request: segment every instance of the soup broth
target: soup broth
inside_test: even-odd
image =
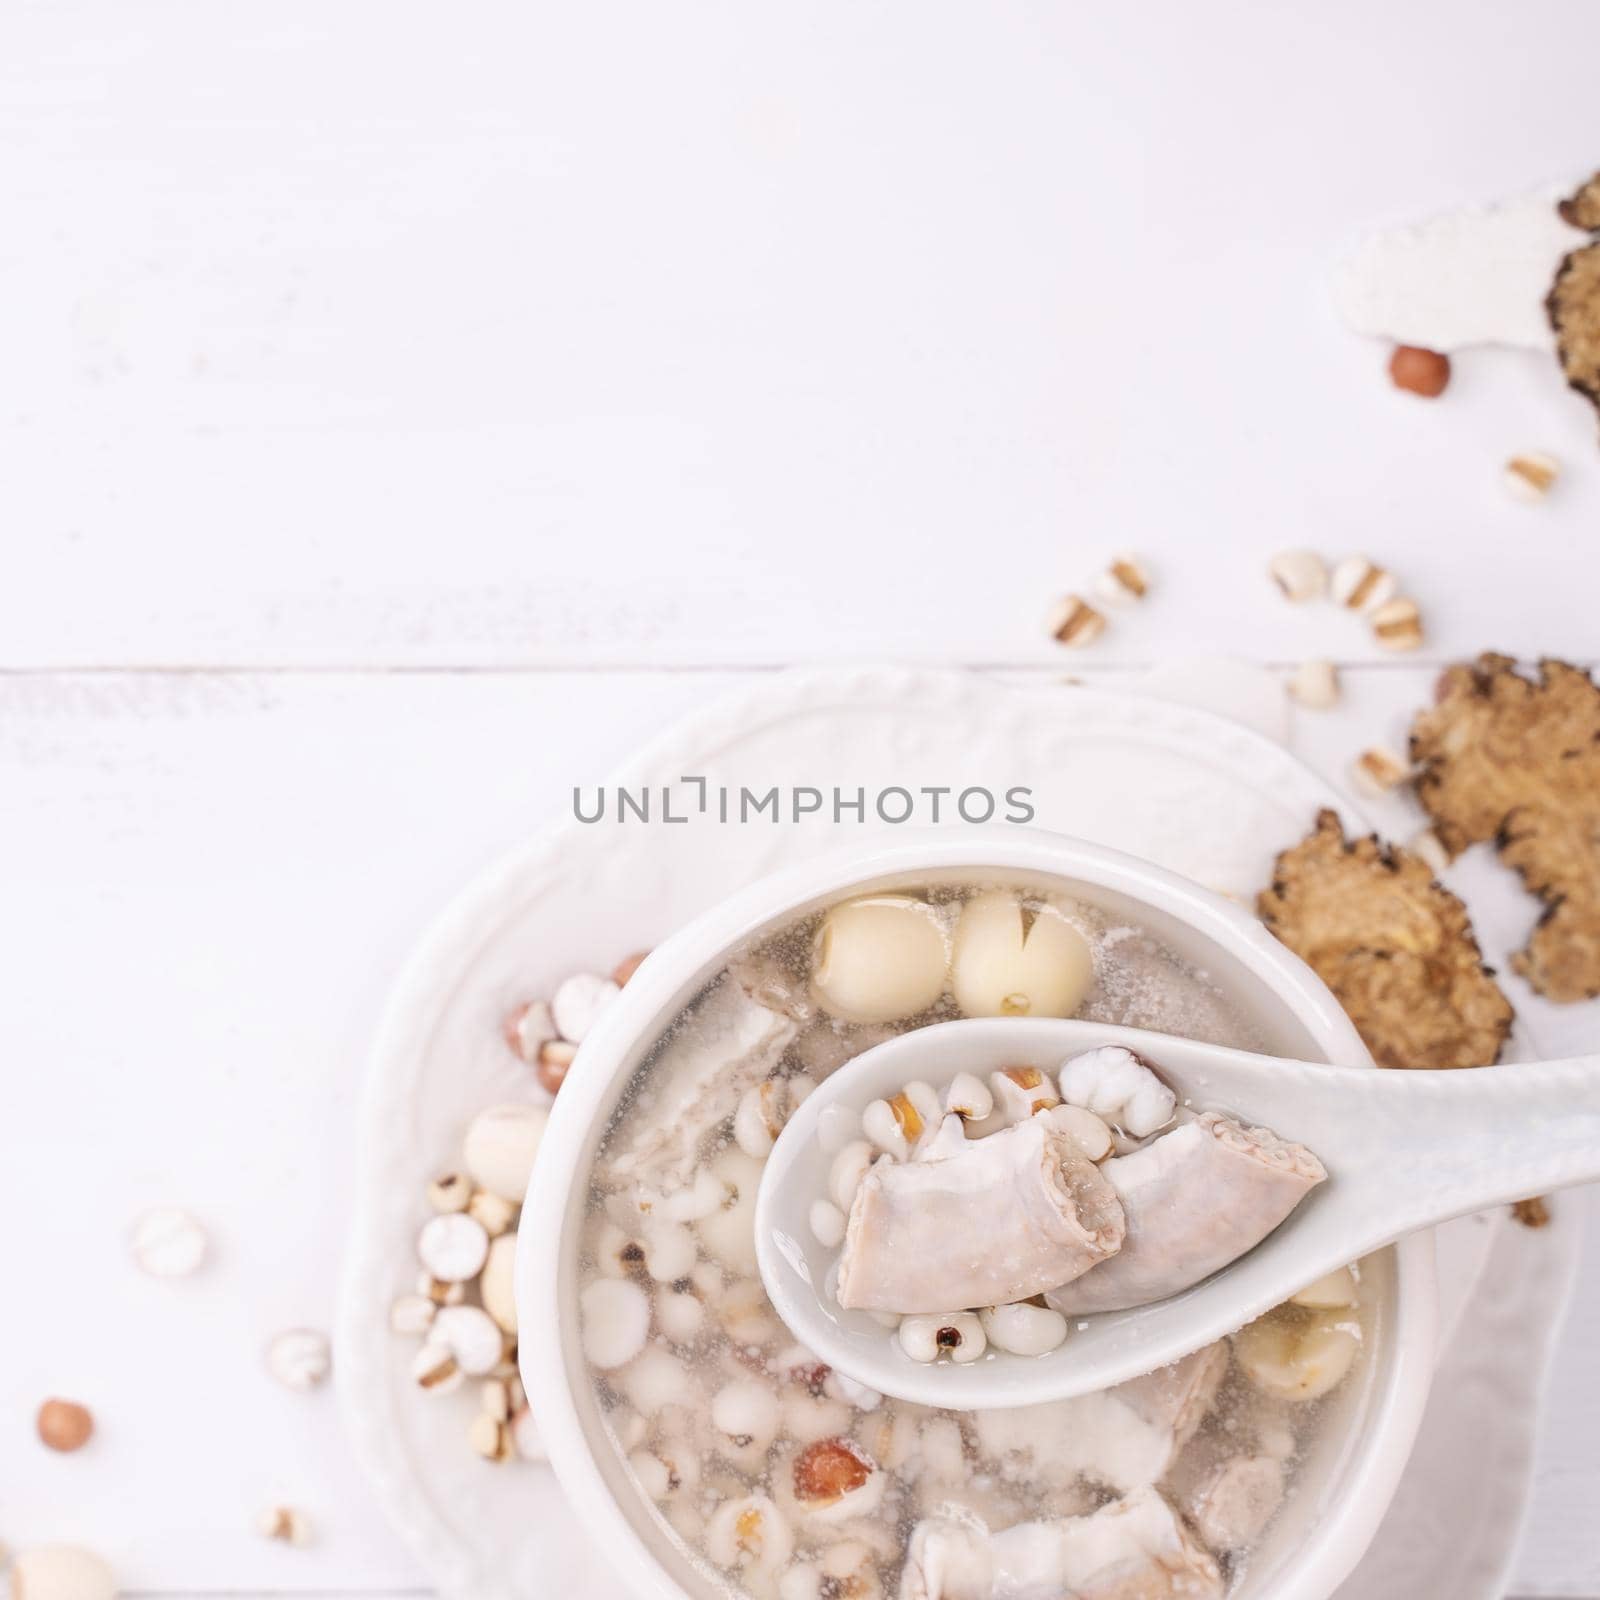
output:
[[[927,1409],[870,1392],[796,1343],[770,1307],[757,1271],[752,1212],[765,1156],[791,1107],[852,1056],[894,1034],[967,1014],[1071,1015],[1249,1048],[1263,1046],[1258,1028],[1208,979],[1149,933],[1063,899],[1008,887],[929,884],[913,895],[867,896],[798,920],[730,961],[663,1034],[627,1087],[594,1159],[579,1259],[580,1323],[596,1399],[637,1495],[714,1587],[760,1600],[1001,1600],[1007,1596],[1221,1596],[1236,1582],[1294,1483],[1298,1462],[1325,1422],[1325,1398],[1357,1368],[1367,1306],[1358,1268],[1334,1275],[1231,1339],[1106,1393],[986,1413]]]

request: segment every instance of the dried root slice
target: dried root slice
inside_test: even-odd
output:
[[[1441,677],[1434,706],[1415,718],[1410,749],[1418,768],[1417,797],[1433,819],[1440,841],[1452,857],[1472,843],[1493,840],[1500,857],[1544,904],[1545,911],[1529,943],[1511,964],[1540,994],[1560,1002],[1600,995],[1600,687],[1581,669],[1556,661],[1541,662],[1537,680],[1520,674],[1512,658],[1486,653],[1473,663],[1453,665]]]
[[[1546,310],[1555,333],[1558,356],[1569,385],[1600,410],[1600,243],[1595,243],[1570,253],[1562,262],[1546,300]]]
[[[1339,1000],[1381,1066],[1443,1068],[1485,1065],[1497,1060],[1513,1021],[1512,1009],[1484,965],[1463,902],[1435,882],[1430,865],[1371,836],[1348,842],[1336,813],[1324,809],[1307,839],[1278,856],[1271,887],[1259,895],[1258,910],[1269,930],[1313,967]]]
[[[1591,232],[1600,232],[1600,172],[1596,172],[1574,194],[1558,203],[1557,210],[1561,218],[1571,226]]]
[[[1561,262],[1544,305],[1556,338],[1558,356],[1569,385],[1600,409],[1600,241],[1570,252]],[[1557,204],[1559,217],[1573,227],[1600,235],[1600,173],[1595,174],[1573,194]]]

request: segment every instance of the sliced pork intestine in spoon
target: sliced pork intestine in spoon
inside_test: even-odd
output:
[[[1067,1315],[1126,1309],[1154,1303],[1189,1288],[1240,1257],[1271,1233],[1327,1174],[1312,1151],[1258,1128],[1249,1128],[1217,1113],[1206,1113],[1131,1154],[1105,1162],[1099,1169],[1121,1200],[1126,1219],[1126,1238],[1115,1257],[1046,1294],[1049,1305]]]
[[[1158,1491],[1147,1488],[1083,1517],[1022,1523],[995,1535],[966,1518],[927,1518],[913,1530],[901,1583],[901,1600],[1057,1600],[1065,1594],[1083,1600],[1216,1600],[1226,1587],[1219,1568]]]
[[[1010,1303],[1065,1283],[1116,1252],[1124,1236],[1122,1209],[1110,1186],[1069,1136],[1035,1118],[977,1141],[948,1158],[902,1164],[879,1160],[860,1186],[850,1211],[838,1277],[837,1298],[842,1307],[909,1314]]]

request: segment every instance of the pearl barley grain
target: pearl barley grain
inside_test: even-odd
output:
[[[465,1213],[446,1213],[434,1217],[420,1231],[417,1247],[418,1258],[434,1279],[444,1283],[464,1282],[473,1278],[481,1271],[488,1252],[489,1236],[480,1222]]]
[[[448,1351],[463,1374],[473,1377],[486,1377],[500,1364],[505,1354],[505,1335],[496,1321],[484,1310],[475,1306],[464,1305],[440,1310],[429,1332],[429,1342]]]
[[[834,1248],[842,1243],[846,1226],[845,1214],[828,1200],[818,1199],[812,1203],[809,1213],[809,1223],[813,1234],[817,1241],[826,1248]]]
[[[428,1299],[435,1307],[461,1304],[465,1299],[466,1287],[464,1282],[446,1282],[436,1278],[424,1268],[418,1275],[416,1287],[417,1294]]]
[[[460,1387],[466,1378],[453,1353],[441,1343],[437,1343],[431,1337],[414,1356],[411,1371],[413,1381],[425,1392],[432,1394],[447,1394]]]
[[[625,1365],[644,1349],[649,1330],[650,1304],[644,1290],[630,1279],[597,1279],[586,1286],[579,1297],[582,1320],[582,1343],[585,1354],[592,1364],[604,1371]]]
[[[1331,592],[1335,601],[1348,609],[1371,614],[1387,604],[1397,593],[1397,582],[1393,575],[1364,556],[1359,554],[1343,558],[1334,568],[1331,580]]]
[[[763,1449],[776,1436],[780,1412],[778,1396],[766,1382],[753,1379],[734,1379],[717,1391],[711,1402],[711,1419],[714,1427],[741,1446],[758,1443]]]
[[[848,1214],[852,1207],[855,1195],[875,1158],[873,1148],[865,1139],[850,1142],[836,1155],[830,1169],[829,1182],[829,1196],[840,1211]]]
[[[645,1223],[643,1243],[645,1270],[651,1278],[660,1283],[672,1283],[687,1276],[695,1264],[697,1253],[695,1235],[686,1224],[650,1220]]]
[[[580,973],[566,979],[557,989],[551,1003],[554,1024],[561,1037],[575,1044],[579,1044],[621,990],[612,979],[589,973]]]
[[[541,1462],[547,1459],[547,1453],[530,1408],[525,1406],[513,1413],[510,1423],[511,1436],[518,1458],[524,1461]]]
[[[905,1354],[915,1361],[929,1364],[944,1355],[959,1364],[974,1361],[984,1353],[987,1341],[979,1316],[963,1311],[951,1313],[918,1314],[905,1317],[899,1324],[896,1336]]]
[[[498,1463],[511,1459],[515,1452],[511,1432],[507,1423],[481,1412],[469,1423],[467,1436],[469,1447],[486,1461]]]
[[[1390,600],[1370,612],[1369,618],[1374,637],[1381,647],[1394,651],[1406,651],[1418,648],[1424,643],[1424,631],[1420,611],[1416,604],[1408,598],[1401,597]]]
[[[659,1501],[665,1498],[671,1490],[672,1475],[664,1462],[647,1451],[639,1450],[629,1455],[627,1465],[640,1487],[651,1500]]]
[[[1094,642],[1103,632],[1106,624],[1104,616],[1080,596],[1070,593],[1058,601],[1050,614],[1047,625],[1050,633],[1058,642],[1071,648],[1081,648]]]
[[[267,1346],[266,1363],[269,1374],[278,1382],[288,1388],[300,1391],[308,1391],[325,1381],[329,1374],[331,1363],[329,1341],[323,1333],[309,1329],[292,1329],[276,1335]]]
[[[987,1118],[993,1110],[993,1096],[988,1086],[972,1073],[960,1072],[952,1079],[947,1090],[944,1103],[946,1111],[960,1116],[965,1120],[977,1122]]]
[[[1368,748],[1360,754],[1353,765],[1352,776],[1357,787],[1370,797],[1380,798],[1400,787],[1410,776],[1410,768],[1400,756],[1385,746]]]
[[[1269,574],[1287,601],[1298,604],[1319,598],[1325,593],[1328,583],[1327,567],[1317,552],[1305,549],[1292,549],[1279,552],[1270,558],[1268,568]]]
[[[1536,504],[1543,501],[1555,484],[1560,472],[1560,463],[1552,456],[1540,452],[1511,457],[1504,470],[1504,482],[1511,496],[1525,504]]]
[[[459,1173],[448,1173],[434,1180],[428,1185],[427,1196],[430,1205],[435,1212],[443,1214],[463,1211],[469,1206],[473,1193],[473,1185],[466,1175]]]
[[[189,1213],[179,1208],[161,1208],[144,1213],[135,1223],[129,1237],[130,1250],[136,1263],[142,1271],[159,1278],[176,1278],[189,1276],[199,1268],[206,1254],[207,1240],[203,1226]]]
[[[1021,1356],[1038,1356],[1058,1348],[1066,1339],[1068,1329],[1065,1317],[1051,1309],[1024,1302],[983,1309],[980,1313],[980,1320],[990,1344],[1005,1352]]]
[[[1338,702],[1341,692],[1337,669],[1331,661],[1318,659],[1304,662],[1291,673],[1287,686],[1290,697],[1297,703],[1309,709],[1321,710],[1330,708]]]
[[[1136,555],[1124,553],[1114,556],[1106,568],[1095,580],[1095,591],[1104,599],[1113,604],[1124,606],[1132,605],[1146,597],[1149,591],[1150,581],[1148,570]]]
[[[557,1039],[544,1042],[538,1053],[536,1068],[537,1081],[544,1090],[553,1096],[558,1094],[576,1057],[578,1047],[569,1041]]]
[[[426,1332],[434,1318],[437,1308],[433,1299],[421,1294],[401,1295],[391,1303],[389,1322],[392,1332],[405,1335],[420,1335]]]
[[[312,1532],[309,1521],[303,1513],[293,1507],[275,1506],[263,1510],[257,1521],[257,1530],[264,1538],[302,1548],[311,1542]]]
[[[656,1320],[662,1334],[674,1343],[683,1344],[691,1342],[698,1336],[704,1322],[704,1308],[701,1301],[692,1293],[669,1290],[661,1294],[656,1303]]]
[[[531,1065],[537,1061],[541,1047],[558,1036],[550,1005],[542,1000],[534,1000],[516,1009],[505,1020],[503,1031],[507,1043],[515,1054],[524,1062]]]

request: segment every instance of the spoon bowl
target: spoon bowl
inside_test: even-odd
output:
[[[1164,1366],[1242,1327],[1317,1279],[1415,1230],[1527,1195],[1600,1178],[1600,1062],[1592,1058],[1478,1071],[1372,1072],[1264,1056],[1147,1031],[1070,1019],[963,1019],[902,1034],[864,1052],[825,1080],[792,1115],[766,1162],[755,1214],[758,1262],[770,1300],[794,1336],[836,1370],[873,1389],[925,1405],[971,1410],[1020,1405],[1091,1393]],[[818,1243],[809,1222],[812,1203],[825,1196],[834,1147],[826,1137],[831,1127],[858,1126],[862,1109],[918,1078],[941,1090],[961,1071],[981,1077],[1003,1067],[1035,1066],[1053,1077],[1065,1059],[1102,1045],[1124,1045],[1145,1059],[1191,1112],[1218,1111],[1309,1147],[1329,1174],[1255,1249],[1191,1288],[1148,1306],[1072,1317],[1066,1342],[1046,1355],[1023,1357],[992,1350],[968,1364],[914,1362],[872,1314],[841,1309],[830,1292],[838,1250]]]

